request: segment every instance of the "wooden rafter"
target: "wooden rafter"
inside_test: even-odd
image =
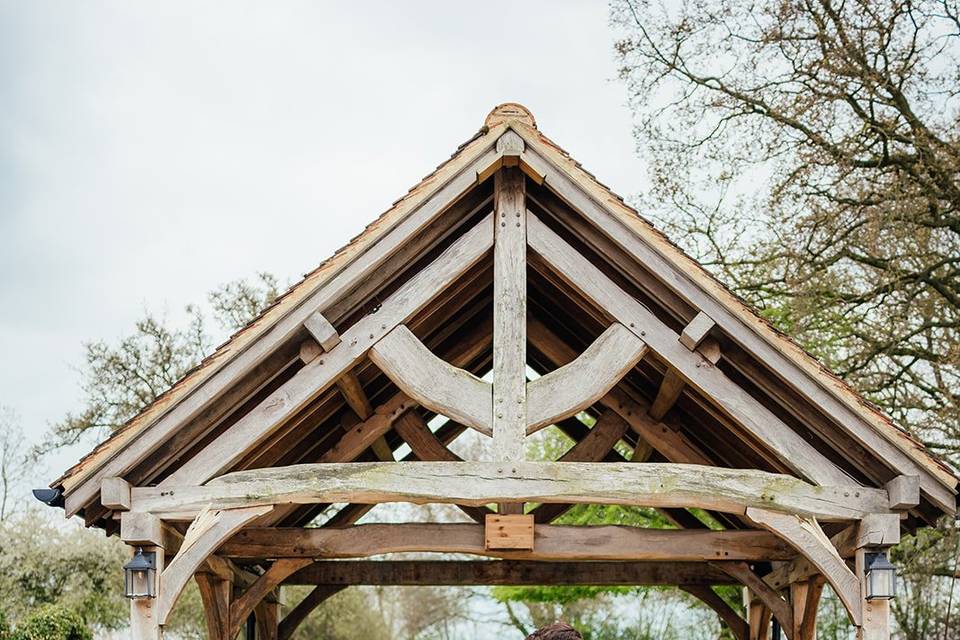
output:
[[[65,510],[68,516],[74,515],[97,495],[102,477],[123,477],[135,465],[143,460],[183,424],[203,410],[214,399],[224,394],[237,379],[255,367],[299,331],[304,321],[317,309],[323,310],[369,279],[369,275],[394,255],[400,253],[411,237],[428,227],[453,203],[476,184],[478,174],[497,161],[499,154],[493,147],[495,139],[506,127],[496,127],[488,139],[480,141],[443,170],[443,176],[399,207],[401,215],[394,218],[384,232],[379,234],[375,251],[355,252],[341,269],[284,316],[247,349],[243,350],[195,387],[170,410],[162,413],[122,449],[114,455],[101,455],[98,464],[82,471],[72,483],[66,499]]]
[[[724,292],[729,302],[717,297],[715,283],[705,285],[691,277],[686,264],[675,262],[655,246],[655,242],[641,236],[625,218],[633,218],[635,214],[627,213],[625,217],[613,214],[605,204],[555,163],[555,150],[542,145],[522,127],[519,131],[526,145],[521,161],[544,178],[544,184],[600,232],[604,239],[652,272],[660,283],[667,283],[663,297],[678,297],[682,302],[705,312],[715,321],[720,329],[776,374],[777,379],[765,387],[775,396],[786,384],[790,391],[824,412],[834,423],[825,426],[828,430],[840,425],[852,440],[903,473],[920,476],[925,493],[941,508],[951,513],[955,511],[954,491],[955,481],[942,471],[931,471],[879,432],[875,424],[883,420],[878,417],[868,418],[857,411],[852,391],[838,392],[839,382],[818,380],[798,348],[785,349],[771,332],[758,331],[755,319],[741,311],[741,305]],[[829,432],[821,432],[829,439]]]
[[[608,277],[541,222],[528,211],[528,237],[530,246],[576,290],[593,301],[638,335],[660,357],[674,367],[687,383],[720,407],[741,426],[770,448],[785,465],[803,477],[820,484],[853,485],[852,479],[755,399],[730,380],[719,370],[701,356],[688,350],[679,341],[679,336],[648,310],[627,294]]]
[[[415,313],[480,259],[490,249],[492,241],[492,220],[488,217],[454,243],[435,260],[390,296],[376,314],[369,315],[354,325],[341,336],[342,340],[331,352],[307,365],[275,392],[162,482],[161,487],[204,482],[218,475],[255,446],[293,414],[322,392],[361,360],[372,345]]]

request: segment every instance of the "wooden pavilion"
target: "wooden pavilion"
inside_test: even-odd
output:
[[[868,598],[864,564],[914,530],[955,511],[957,479],[950,469],[789,339],[780,334],[539,131],[531,113],[516,103],[495,107],[479,132],[350,243],[308,275],[195,369],[53,483],[47,501],[155,557],[154,595],[130,600],[133,638],[158,639],[181,590],[193,578],[201,588],[210,639],[230,640],[240,633],[285,640],[322,600],[350,585],[585,584],[678,586],[709,604],[739,640],[767,638],[777,627],[791,640],[813,639],[817,604],[825,582],[835,591],[862,638],[888,638],[889,600]],[[573,504],[642,505],[660,510],[676,529],[551,525]],[[356,524],[374,505],[389,502],[456,504],[471,521],[463,523]],[[524,461],[524,437],[546,427],[559,429],[576,443],[555,462]],[[489,460],[462,460],[447,445],[471,429],[491,440]],[[395,552],[455,552],[484,560],[363,560]],[[709,587],[742,584],[748,615],[742,618]],[[278,588],[285,584],[316,585],[304,601],[281,607]],[[705,510],[722,529],[707,526],[698,511]]]

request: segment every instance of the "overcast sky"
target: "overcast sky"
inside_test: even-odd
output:
[[[185,304],[198,301],[219,284],[267,269],[289,282],[316,265],[351,238],[476,131],[493,105],[516,100],[532,110],[541,128],[616,191],[628,196],[644,189],[644,164],[635,155],[625,89],[618,81],[605,2],[283,2],[61,2],[0,0],[0,403],[15,408],[32,439],[80,402],[77,372],[85,341],[121,336],[147,308],[177,318]],[[81,451],[71,451],[52,461],[48,476],[74,460]]]

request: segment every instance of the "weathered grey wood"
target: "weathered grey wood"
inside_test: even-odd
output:
[[[353,561],[316,562],[291,576],[284,584],[333,585],[375,585],[408,586],[535,585],[658,585],[673,586],[693,584],[731,584],[735,582],[727,574],[703,563],[594,562],[482,561]]]
[[[663,419],[664,416],[675,403],[686,384],[674,368],[668,368],[654,400],[648,412],[651,418],[658,421]]]
[[[691,322],[686,325],[679,337],[680,343],[688,349],[692,351],[696,350],[697,346],[703,341],[715,325],[714,321],[705,313],[701,311],[694,318]]]
[[[487,435],[492,435],[492,386],[466,371],[455,367],[435,356],[406,326],[399,325],[370,348],[369,357],[402,390],[425,407]]]
[[[761,404],[700,355],[685,348],[678,340],[678,336],[649,310],[627,294],[594,265],[587,260],[528,211],[528,238],[530,247],[555,269],[570,285],[616,318],[645,341],[650,348],[677,370],[683,379],[731,417],[742,427],[767,446],[787,468],[819,484],[856,485],[852,479]]]
[[[498,160],[499,155],[493,147],[492,135],[487,142],[481,143],[459,157],[456,162],[439,174],[430,188],[425,190],[374,244],[366,250],[358,252],[316,290],[288,311],[286,315],[235,356],[226,360],[206,379],[183,398],[161,414],[130,443],[96,466],[84,471],[67,491],[65,510],[68,517],[75,514],[97,494],[102,477],[122,476],[144,459],[182,425],[198,414],[212,401],[220,396],[241,376],[252,369],[300,330],[305,319],[316,310],[323,310],[347,294],[379,266],[398,251],[476,183],[478,172]]]
[[[705,585],[687,585],[680,588],[695,597],[714,610],[738,640],[748,640],[749,624],[721,598],[713,589]]]
[[[789,630],[793,629],[793,612],[789,604],[754,572],[746,562],[729,562],[727,563],[714,563],[714,565],[736,579],[761,600],[780,624],[782,629]]]
[[[496,459],[508,461],[522,459],[527,416],[526,362],[526,222],[525,183],[523,173],[518,168],[502,168],[495,176],[495,209],[493,361],[493,452]],[[510,143],[506,133],[497,144]],[[514,142],[523,142],[514,134]]]
[[[771,532],[753,530],[730,530],[726,531],[647,529],[623,526],[573,526],[535,525],[535,546],[532,551],[493,549],[484,547],[484,525],[452,523],[404,523],[400,524],[367,524],[344,528],[247,528],[234,535],[218,552],[224,557],[247,559],[270,558],[302,558],[312,559],[358,558],[390,553],[434,552],[439,553],[458,553],[503,558],[549,561],[570,560],[599,561],[632,561],[784,560],[794,557],[795,551]]]
[[[505,156],[510,156],[519,157],[525,149],[525,145],[523,140],[514,130],[508,130],[497,140],[496,147],[497,151]]]
[[[201,483],[221,473],[241,458],[283,423],[359,362],[373,344],[419,310],[439,292],[451,284],[490,249],[492,242],[492,222],[489,216],[460,238],[429,265],[402,286],[385,301],[378,313],[366,316],[343,334],[341,343],[330,352],[306,365],[281,387],[163,481],[160,486]]]
[[[114,510],[125,511],[130,509],[130,484],[122,478],[112,477],[110,478],[104,478],[101,485],[101,503],[103,507]]]
[[[157,623],[161,626],[165,625],[168,617],[182,590],[197,570],[220,545],[245,525],[270,511],[272,506],[253,506],[236,509],[211,511],[206,509],[200,513],[189,528],[178,553],[160,575],[156,611]]]
[[[335,382],[337,386],[347,403],[358,417],[364,421],[373,416],[374,410],[356,374],[352,371],[348,371]],[[393,461],[393,455],[392,450],[382,436],[373,441],[371,448],[380,461]]]
[[[318,585],[305,596],[280,622],[278,632],[278,640],[289,640],[302,622],[323,602],[347,587],[343,585]]]
[[[129,545],[136,546],[151,546],[165,548],[171,552],[175,551],[167,541],[167,537],[161,519],[151,513],[123,512],[121,516],[120,539]]]
[[[311,563],[312,559],[296,558],[281,558],[274,562],[267,571],[263,574],[237,598],[231,603],[229,611],[229,624],[227,632],[227,638],[234,638],[239,632],[243,624],[268,593],[278,586],[288,577],[300,569]]]
[[[159,616],[159,607],[160,599],[163,595],[162,582],[158,587],[158,598],[139,598],[130,600],[130,637],[134,640],[162,640],[162,621]],[[156,553],[155,567],[158,575],[164,571],[165,562],[164,549],[157,547],[145,547],[143,551]]]
[[[233,584],[229,581],[211,573],[197,572],[194,577],[200,593],[203,606],[206,626],[209,640],[232,640],[228,634],[230,601]]]
[[[764,363],[784,381],[814,405],[820,407],[861,444],[906,474],[920,476],[923,489],[938,506],[950,513],[955,512],[953,481],[947,475],[937,476],[879,433],[875,426],[832,389],[826,386],[773,342],[777,337],[762,334],[756,330],[756,319],[748,313],[736,313],[704,286],[705,274],[698,279],[681,265],[671,260],[610,212],[604,204],[590,195],[565,172],[545,158],[550,154],[540,148],[540,142],[522,134],[526,145],[521,161],[543,176],[546,184],[618,246],[630,254],[692,306],[708,314],[729,337]]]
[[[888,482],[885,486],[890,498],[891,509],[898,510],[908,510],[919,505],[920,501],[920,480],[919,476],[913,476],[901,475]]]
[[[340,336],[334,327],[321,312],[315,310],[304,322],[304,326],[322,348],[324,351],[329,352],[341,342]]]
[[[394,424],[394,429],[409,446],[420,461],[463,461],[460,457],[455,454],[438,439],[421,417],[414,412],[408,412],[399,418]]]
[[[451,451],[430,429],[424,420],[416,412],[410,411],[399,418],[394,424],[394,429],[409,446],[414,455],[421,461],[461,461],[462,459]],[[491,512],[487,507],[473,507],[456,505],[470,518],[477,522],[483,522],[486,515]]]
[[[557,421],[575,414],[599,400],[631,369],[643,358],[647,348],[645,343],[620,323],[614,323],[602,334],[578,357],[572,362],[528,383],[527,388],[528,403],[527,420],[527,433],[532,433]]]
[[[823,574],[847,610],[851,620],[856,626],[860,626],[862,621],[860,606],[860,585],[857,576],[852,573],[815,520],[776,512],[760,508],[747,508],[746,513],[747,518],[779,536],[789,543]]]
[[[595,424],[589,431],[587,435],[559,458],[559,462],[598,462],[603,460],[625,433],[630,426],[613,411],[608,410],[602,414]],[[570,509],[574,505],[555,503],[538,505],[532,512],[537,523],[549,523]]]
[[[147,487],[132,488],[133,510],[153,512],[166,518],[188,517],[208,506],[227,508],[290,503],[305,504],[332,502],[375,503],[379,502],[452,503],[480,506],[498,501],[547,503],[552,502],[624,504],[658,507],[696,507],[741,514],[747,506],[831,520],[861,519],[865,514],[886,512],[887,499],[885,490],[864,488],[853,491],[846,487],[818,487],[789,476],[758,471],[675,464],[516,462],[508,465],[488,462],[399,462],[389,463],[308,464],[237,472],[218,477],[204,486]]]
[[[601,404],[619,414],[635,432],[669,460],[675,462],[698,464],[711,464],[709,458],[693,443],[679,432],[649,417],[648,406],[640,403],[615,386],[607,395],[600,399]],[[528,336],[531,344],[555,365],[562,366],[574,360],[577,354],[542,323],[534,318],[528,318]]]
[[[900,542],[901,531],[899,514],[870,514],[864,517],[856,528],[856,538],[851,541],[853,549],[849,555],[853,555],[856,549],[867,547],[877,548],[894,546]],[[830,540],[837,546],[835,540]]]
[[[891,625],[890,620],[890,600],[875,600],[869,601],[864,598],[859,598],[856,604],[856,611],[858,615],[856,623],[856,640],[890,640]],[[865,567],[866,555],[870,550],[862,548],[857,551],[855,559],[856,576],[860,576],[859,587],[859,593],[865,594],[866,590],[865,577]]]

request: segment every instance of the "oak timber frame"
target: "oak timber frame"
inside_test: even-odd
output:
[[[259,636],[288,639],[314,608],[350,585],[585,584],[676,585],[712,609],[739,640],[765,638],[773,618],[791,640],[807,640],[814,635],[817,603],[825,584],[836,592],[862,639],[889,638],[886,605],[864,601],[861,585],[863,553],[898,543],[902,520],[917,524],[938,510],[953,509],[953,486],[871,428],[781,352],[759,343],[743,319],[685,280],[680,267],[627,232],[605,201],[540,137],[528,111],[504,104],[493,111],[480,135],[451,160],[381,235],[207,378],[193,395],[175,405],[66,492],[66,512],[119,531],[125,543],[159,551],[159,597],[131,604],[133,637],[158,639],[185,584],[194,577],[201,591],[210,639],[232,640],[254,615]],[[677,528],[672,530],[550,524],[577,504],[635,505],[659,509]],[[373,506],[389,502],[457,505],[469,523],[356,524]],[[534,530],[531,548],[491,548],[484,534],[490,515],[526,518]],[[525,438],[548,427],[566,434],[574,443],[557,461],[525,461]],[[465,553],[488,560],[381,561],[361,558],[400,552]],[[492,462],[464,459],[449,446],[464,432],[490,444]],[[745,586],[744,616],[711,589],[727,583]],[[308,597],[284,610],[279,592],[284,584],[314,585]],[[335,503],[347,504],[318,527],[303,527]],[[757,373],[763,365],[791,381],[780,387]],[[704,509],[722,529],[710,529],[690,511]]]

